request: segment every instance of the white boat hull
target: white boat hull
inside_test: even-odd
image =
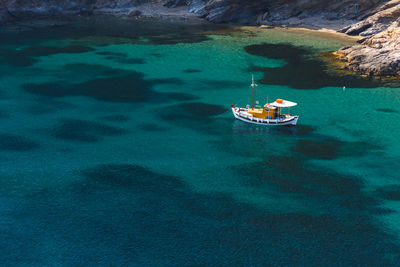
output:
[[[285,118],[279,119],[266,119],[256,118],[251,115],[247,113],[247,109],[244,108],[232,107],[232,111],[235,118],[242,121],[249,123],[260,125],[267,125],[274,126],[281,125],[294,126],[296,125],[298,120],[298,116],[296,116],[286,115]]]

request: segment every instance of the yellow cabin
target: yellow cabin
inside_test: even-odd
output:
[[[248,111],[247,112],[252,115],[256,118],[267,119],[275,119],[276,116],[274,115],[279,112],[279,108],[277,109],[276,107],[268,106],[270,107],[265,107],[261,109],[248,109]]]

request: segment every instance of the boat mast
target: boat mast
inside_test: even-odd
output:
[[[252,87],[252,110],[254,107],[254,88],[259,85],[255,84],[254,80],[254,76],[252,73],[252,82],[250,86]]]

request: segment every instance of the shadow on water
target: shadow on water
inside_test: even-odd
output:
[[[352,75],[346,75],[336,76],[327,70],[326,64],[315,55],[310,49],[294,46],[290,44],[260,44],[256,45],[250,45],[245,47],[246,52],[253,55],[274,59],[283,59],[287,63],[282,67],[275,68],[259,67],[256,66],[252,67],[252,71],[259,71],[264,73],[264,77],[259,82],[263,84],[284,85],[297,89],[318,89],[324,87],[340,87],[345,86],[351,88],[371,88],[378,87],[380,84],[376,81]]]
[[[177,177],[153,172],[139,165],[119,164],[94,165],[80,171],[83,180],[56,190],[42,190],[18,200],[18,209],[11,209],[4,215],[7,222],[0,230],[0,245],[3,249],[0,260],[3,265],[12,265],[17,258],[22,264],[35,262],[39,265],[48,264],[57,265],[62,260],[62,264],[73,265],[87,262],[118,265],[170,265],[183,266],[188,264],[232,266],[236,265],[251,266],[277,265],[282,266],[318,266],[322,265],[359,266],[394,266],[399,260],[399,247],[389,241],[394,238],[383,232],[373,224],[368,216],[351,214],[339,217],[337,213],[313,215],[302,213],[273,213],[235,200],[230,196],[219,193],[197,193],[187,186]],[[315,190],[314,195],[327,195],[329,202],[337,194],[343,198],[354,194],[353,199],[360,198],[366,201],[359,191],[360,184],[339,180],[345,184],[341,188],[335,178],[326,176],[328,188],[324,192],[317,188],[324,181],[313,177],[309,178],[314,187],[303,189],[308,193]],[[308,171],[296,164],[296,171],[305,172],[301,179],[305,179]],[[282,158],[271,162],[273,167],[282,166]],[[15,205],[13,198],[2,204],[10,207]],[[266,177],[267,173],[261,173],[258,167],[256,174],[258,178]],[[38,248],[38,244],[46,244],[51,236],[51,245]],[[285,169],[286,174],[291,176],[293,171]],[[299,180],[295,180],[299,187],[303,188]],[[52,255],[66,255],[62,259]]]

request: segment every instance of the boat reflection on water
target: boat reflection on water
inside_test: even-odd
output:
[[[296,126],[298,127],[291,126],[271,127],[267,127],[255,124],[246,124],[238,120],[234,120],[232,124],[232,130],[234,133],[241,134],[251,134],[262,133],[278,135],[283,135],[298,136],[303,135],[304,131],[303,131],[302,127]]]

